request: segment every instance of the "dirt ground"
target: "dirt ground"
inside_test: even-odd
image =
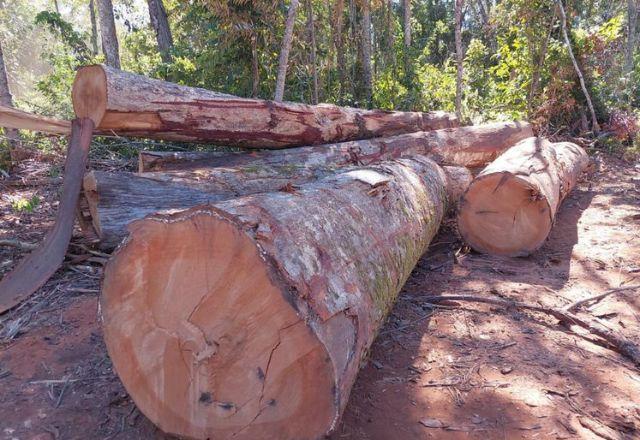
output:
[[[551,235],[544,247],[529,258],[510,259],[489,257],[469,252],[460,241],[451,221],[445,226],[406,284],[392,314],[372,348],[371,357],[359,375],[341,424],[330,439],[640,439],[640,371],[628,360],[586,332],[564,326],[548,316],[471,303],[428,304],[426,296],[461,294],[517,300],[561,308],[616,287],[640,284],[640,167],[605,156],[598,159],[598,170],[585,181],[564,202]],[[0,317],[0,439],[146,439],[165,438],[136,408],[111,368],[97,320],[97,297],[104,256],[74,244],[66,265],[32,299]],[[55,170],[36,162],[26,162],[19,174],[30,180],[0,181],[0,238],[37,243],[52,223],[59,182]],[[620,291],[581,309],[578,316],[635,341],[640,341],[640,290]],[[26,251],[14,246],[0,246],[0,273],[6,273]],[[10,203],[18,197],[28,198],[37,193],[42,201],[32,212],[16,213]]]

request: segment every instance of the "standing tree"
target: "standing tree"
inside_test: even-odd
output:
[[[343,40],[344,8],[344,0],[336,0],[335,3],[333,13],[333,38],[336,51],[336,57],[339,85],[338,103],[342,103],[342,99],[344,95],[344,90],[346,83],[346,64]]]
[[[172,60],[171,52],[173,45],[173,40],[165,8],[162,0],[147,0],[150,18],[150,23],[154,31],[159,51],[163,62],[169,64]]]
[[[312,0],[306,0],[306,4],[307,26],[309,34],[310,52],[310,60],[312,75],[312,104],[317,104],[319,100],[317,67],[317,55],[315,27],[315,23],[313,9]]]
[[[89,6],[91,26],[91,37],[92,51],[95,57],[98,53],[98,36],[97,21],[95,11],[95,7],[94,0],[89,0]]]
[[[634,54],[636,46],[637,36],[637,24],[640,5],[637,0],[627,0],[627,23],[628,33],[625,57],[625,71],[628,75],[633,69],[634,63]]]
[[[9,86],[7,73],[4,61],[4,56],[1,41],[0,43],[0,104],[7,107],[13,107],[13,101]],[[17,129],[5,129],[5,136],[8,142],[12,159],[14,159],[13,152],[17,145],[19,138]]]
[[[455,107],[456,115],[460,121],[462,118],[462,93],[463,71],[463,61],[464,57],[463,54],[461,30],[462,30],[462,20],[464,0],[455,0],[454,6],[455,24],[455,38],[456,60],[457,69],[456,82],[456,88]]]
[[[362,11],[361,30],[362,62],[364,96],[367,108],[371,108],[372,104],[373,86],[371,59],[372,55],[371,38],[371,9],[370,0],[362,0]]]
[[[291,1],[286,20],[285,31],[282,42],[279,61],[274,99],[275,101],[279,102],[283,100],[289,53],[291,48],[292,39],[297,9],[299,4],[299,0],[291,0]]]
[[[595,134],[599,133],[600,129],[595,112],[594,107],[581,70],[574,55],[567,29],[567,20],[565,11],[562,0],[556,0],[560,13],[563,37],[567,48],[567,50],[578,78],[589,109],[592,121],[592,129]]]
[[[102,47],[105,57],[105,61],[108,66],[120,69],[120,63],[119,48],[113,11],[112,0],[97,0],[98,12],[102,42]]]
[[[405,51],[410,47],[411,43],[411,0],[403,0],[402,5],[403,3],[403,23],[404,39]]]

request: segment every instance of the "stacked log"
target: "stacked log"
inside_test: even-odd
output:
[[[552,143],[544,139],[532,137],[519,143],[507,151],[482,171],[468,188],[461,201],[458,219],[459,233],[477,251],[489,254],[511,256],[526,256],[542,246],[550,232],[555,215],[562,201],[575,185],[580,175],[588,165],[588,156],[582,148],[569,142]]]
[[[453,114],[442,112],[400,112],[358,109],[325,104],[312,106],[304,104],[248,99],[197,88],[188,87],[153,79],[101,65],[81,67],[76,76],[72,92],[73,106],[77,117],[92,118],[97,130],[117,135],[189,142],[197,142],[251,148],[283,148],[369,138],[458,126],[459,122]]]
[[[333,430],[345,406],[361,362],[404,283],[438,229],[447,206],[447,177],[436,163],[426,158],[412,157],[350,170],[302,186],[292,192],[264,193],[197,207],[171,215],[157,215],[132,223],[129,236],[105,268],[101,306],[105,339],[116,370],[139,409],[165,432],[193,438],[282,439],[316,439]]]
[[[347,166],[364,165],[414,154],[428,155],[441,164],[469,167],[485,165],[510,146],[532,134],[530,124],[518,122],[508,122],[469,127],[462,127],[367,140],[283,150],[269,150],[250,153],[206,153],[196,152],[174,153],[141,153],[139,162],[141,171],[163,170],[141,174],[92,172],[85,178],[84,192],[93,226],[103,249],[114,248],[126,234],[126,225],[151,213],[172,209],[185,209],[198,204],[218,201],[249,194],[291,189],[298,185],[318,179]]]

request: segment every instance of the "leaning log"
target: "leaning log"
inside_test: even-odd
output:
[[[91,236],[97,237],[101,248],[107,250],[112,249],[118,245],[127,234],[127,226],[132,222],[153,213],[175,210],[183,210],[196,205],[211,203],[251,194],[280,191],[285,192],[295,192],[299,185],[319,179],[335,172],[335,170],[326,168],[311,168],[287,166],[277,167],[272,166],[265,170],[257,167],[213,168],[205,171],[177,172],[168,173],[156,172],[137,175],[132,173],[93,171],[85,175],[83,189],[83,201],[87,211],[82,213],[84,218],[91,220]],[[466,168],[444,166],[447,175],[454,174],[450,181],[459,186],[450,188],[450,194],[454,194],[456,203],[472,179],[471,174]]]
[[[242,98],[203,89],[188,87],[153,79],[101,65],[82,67],[78,72],[72,90],[73,107],[77,116],[92,118],[98,130],[124,136],[141,137],[167,140],[195,142],[254,148],[281,148],[369,138],[450,127],[460,125],[455,115],[443,112],[403,112],[357,109],[324,104],[314,106],[288,102],[279,102]]]
[[[77,119],[72,122],[71,136],[65,166],[65,172],[60,200],[53,228],[48,232],[42,244],[21,261],[12,271],[4,276],[0,282],[0,314],[15,306],[42,286],[56,271],[63,261],[72,235],[77,204],[82,185],[82,178],[86,167],[92,135],[93,123],[88,119]]]
[[[477,251],[489,254],[511,256],[526,256],[540,247],[548,236],[561,201],[567,196],[588,164],[588,156],[581,147],[567,142],[555,143],[539,138],[528,138],[508,150],[479,174],[469,187],[461,200],[458,221],[459,230],[463,238]]]
[[[130,225],[130,235],[106,265],[101,300],[102,320],[106,344],[115,369],[139,409],[165,432],[191,438],[278,439],[318,439],[335,428],[362,361],[401,288],[437,230],[446,208],[446,178],[440,167],[426,158],[401,159],[334,175],[289,193],[281,192],[255,195],[198,207],[172,215],[151,216]]]
[[[366,165],[376,161],[416,154],[428,154],[442,164],[474,168],[486,166],[505,150],[521,140],[534,136],[530,123],[520,121],[515,122],[500,122],[481,125],[433,130],[373,139],[304,147],[292,149],[234,153],[214,152],[141,152],[139,158],[139,171],[186,171],[192,169],[247,166],[254,167],[286,166],[305,167],[338,167],[348,165]]]

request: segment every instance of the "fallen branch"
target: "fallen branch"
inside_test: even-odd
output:
[[[65,167],[65,176],[63,182],[62,194],[54,226],[48,233],[41,246],[36,249],[18,264],[14,270],[6,275],[0,282],[0,313],[7,311],[29,296],[44,284],[59,267],[63,260],[72,235],[76,208],[87,161],[89,146],[91,142],[93,127],[93,122],[87,118],[72,120],[72,132]]]
[[[623,286],[605,291],[604,293],[581,300],[574,303],[565,309],[568,312],[575,312],[584,305],[588,303],[593,303],[598,302],[610,295],[615,294],[626,291],[640,289],[640,285],[632,285],[628,286]]]
[[[15,239],[0,239],[0,246],[13,247],[23,250],[29,251],[37,248],[38,246],[36,244],[25,242]]]
[[[599,337],[608,343],[609,347],[632,361],[636,366],[640,368],[640,349],[633,343],[609,330],[597,328],[568,311],[548,307],[532,305],[517,301],[489,298],[467,295],[448,295],[444,296],[432,296],[425,298],[426,302],[460,301],[490,304],[508,309],[517,309],[533,311],[550,315],[569,326],[574,325],[578,326],[590,333]]]
[[[69,121],[46,117],[4,106],[0,106],[0,127],[15,129],[24,129],[59,135],[69,134],[71,130],[71,124]]]

